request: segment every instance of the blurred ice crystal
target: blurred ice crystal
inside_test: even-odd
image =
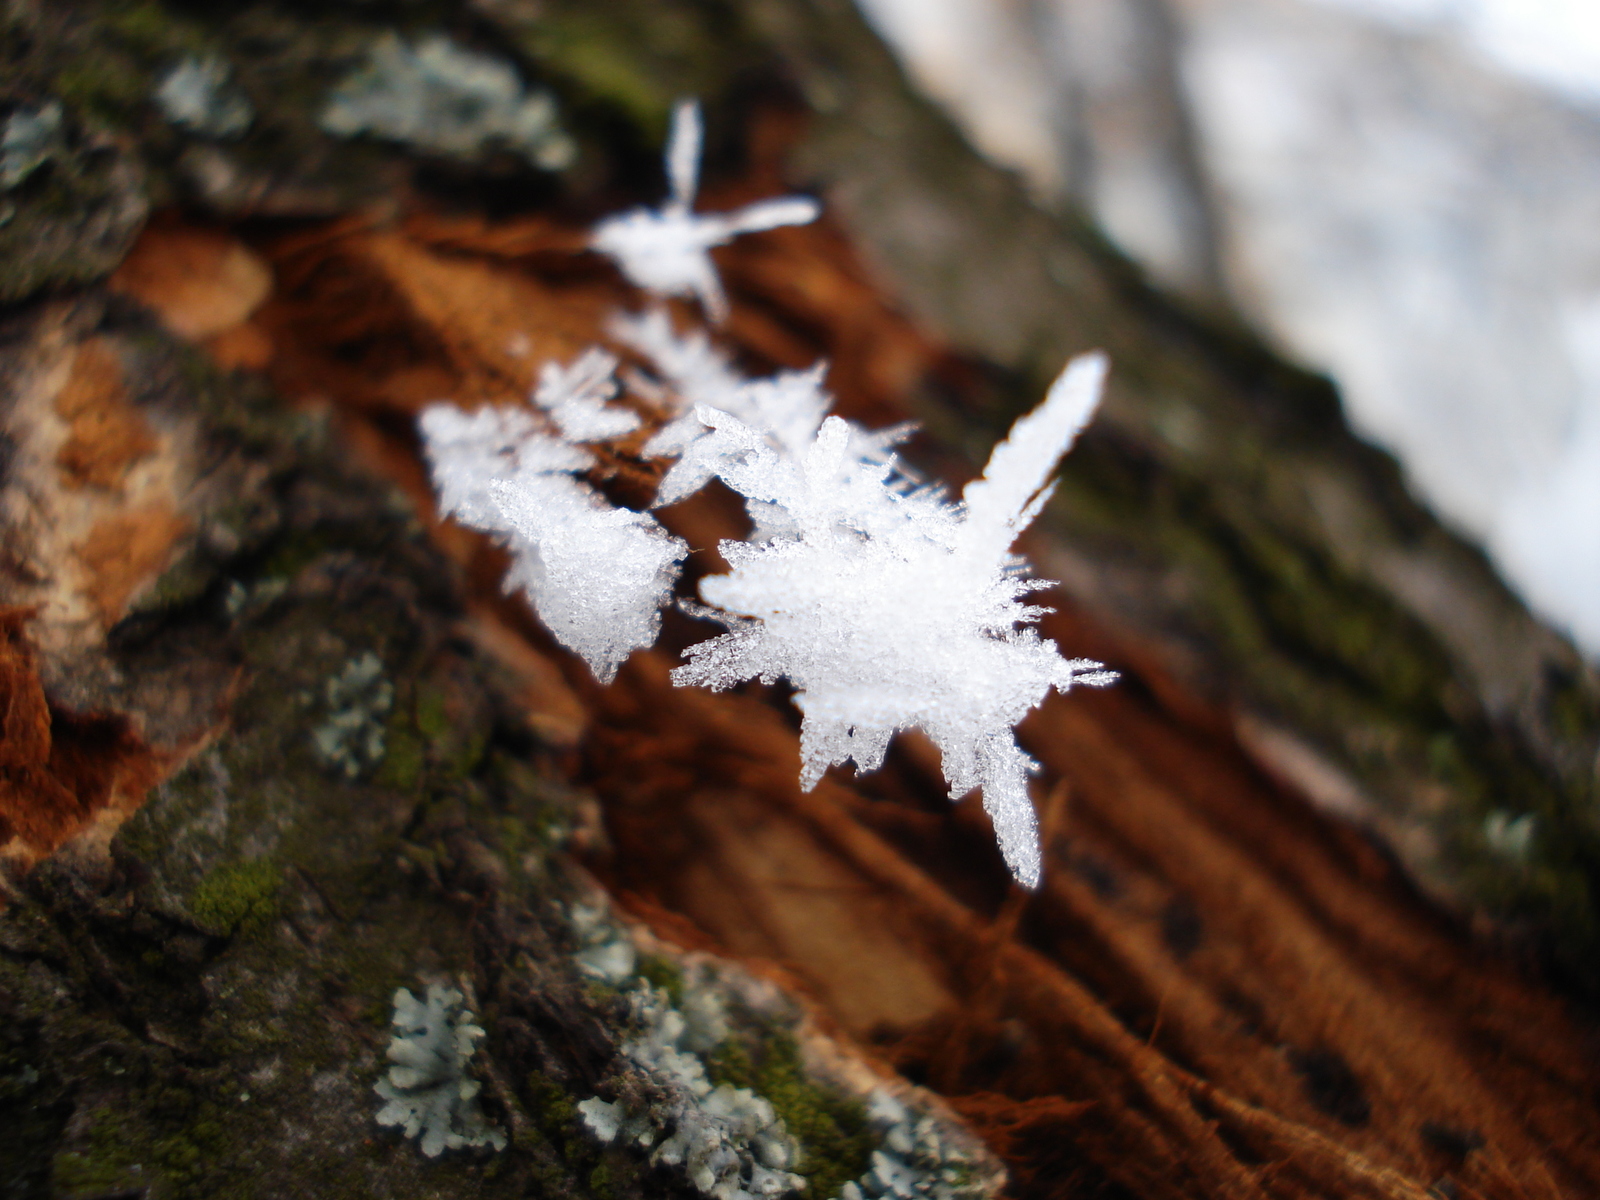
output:
[[[551,360],[542,367],[539,384],[533,398],[535,403],[549,413],[566,438],[574,442],[599,442],[622,436],[638,428],[640,422],[637,415],[625,409],[608,407],[606,403],[617,391],[614,375],[618,364],[615,357],[597,348],[592,348],[567,367]]]
[[[758,429],[702,405],[697,415],[714,433],[703,452],[726,484],[752,502],[780,510],[793,532],[759,543],[722,542],[721,552],[733,571],[701,580],[700,596],[721,611],[702,610],[730,632],[690,648],[673,681],[725,689],[745,680],[790,681],[802,712],[802,786],[813,788],[829,766],[853,760],[861,772],[877,769],[895,732],[920,727],[939,747],[952,798],[980,786],[1007,864],[1026,887],[1039,884],[1040,862],[1036,822],[1025,780],[1036,765],[1017,747],[1011,728],[1054,687],[1064,692],[1075,683],[1102,685],[1115,678],[1097,662],[1064,659],[1028,625],[1043,611],[1021,599],[1047,583],[1022,577],[1009,547],[1050,498],[1049,474],[1095,410],[1107,364],[1097,353],[1069,363],[1040,408],[1020,420],[993,453],[982,478],[968,485],[959,508],[931,489],[905,487],[888,463],[872,463],[850,453],[850,427],[838,417],[827,418],[802,456],[781,454]]]
[[[713,322],[721,323],[727,315],[727,301],[708,250],[745,233],[810,222],[821,210],[814,200],[802,197],[786,197],[758,202],[732,212],[704,214],[693,213],[702,141],[702,125],[698,103],[684,100],[676,106],[665,158],[670,190],[668,200],[658,209],[638,208],[603,221],[594,229],[591,240],[593,248],[613,258],[634,284],[659,296],[695,296]]]
[[[386,1055],[393,1065],[374,1089],[385,1102],[376,1117],[379,1125],[400,1127],[407,1138],[418,1138],[423,1154],[436,1158],[443,1150],[487,1146],[499,1151],[506,1146],[505,1134],[485,1119],[475,1100],[482,1085],[466,1076],[466,1067],[485,1031],[473,1022],[473,1013],[463,1010],[463,995],[457,990],[430,983],[421,1002],[405,987],[394,993],[393,1036]]]
[[[660,625],[659,607],[668,599],[687,545],[667,534],[651,516],[611,505],[575,475],[594,464],[590,453],[542,431],[529,410],[486,407],[470,415],[449,404],[432,404],[419,421],[444,514],[503,537],[514,559],[505,586],[522,588],[545,625],[560,642],[584,658],[601,682],[609,682],[631,651],[653,644]],[[554,415],[592,433],[597,421],[612,414],[600,407],[594,391],[570,390],[568,375],[559,372],[546,377]],[[579,381],[599,362],[582,360],[568,371]]]
[[[544,170],[560,170],[573,162],[577,147],[558,126],[553,98],[543,91],[528,92],[510,64],[464,49],[443,36],[431,36],[412,47],[388,31],[372,44],[367,62],[341,81],[331,94],[318,122],[326,132],[345,137],[368,134],[453,158],[469,159],[498,144]]]

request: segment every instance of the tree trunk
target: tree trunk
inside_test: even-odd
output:
[[[919,1161],[952,1195],[1008,1196],[1574,1197],[1600,1190],[1593,1028],[1573,998],[1594,995],[1598,680],[1566,643],[1533,620],[1482,560],[1406,495],[1393,462],[1348,433],[1331,386],[1274,359],[1247,333],[1159,294],[1073,213],[1044,213],[906,86],[891,59],[844,0],[655,0],[224,6],[11,1],[5,12],[10,112],[38,134],[34,166],[8,157],[0,232],[5,453],[0,841],[10,902],[0,921],[0,1193],[28,1197],[275,1195],[693,1196],[708,1190],[668,1155],[595,1135],[595,1097],[663,1135],[699,1119],[639,1058],[641,1002],[728,1014],[720,1043],[697,1052],[711,1081],[763,1095],[799,1145],[813,1200],[829,1200],[899,1136],[873,1098],[893,1095],[933,1122]],[[604,339],[604,317],[635,297],[583,244],[594,217],[660,195],[656,147],[679,94],[709,106],[708,209],[804,186],[827,200],[825,219],[718,251],[734,308],[725,338],[752,369],[828,360],[840,411],[872,425],[921,418],[912,458],[956,484],[1072,352],[1107,348],[1113,387],[1025,551],[1060,584],[1045,635],[1124,672],[1111,691],[1050,698],[1019,731],[1038,760],[1047,879],[1033,895],[1011,888],[975,801],[947,802],[931,745],[902,736],[883,772],[799,791],[793,710],[774,688],[714,696],[669,687],[664,670],[698,631],[678,617],[604,689],[499,587],[503,552],[436,516],[413,429],[421,404],[521,398],[541,365]],[[552,175],[490,137],[469,149],[331,135],[318,123],[328,97],[393,29],[413,42],[439,32],[554,89],[577,162]],[[376,1118],[394,992],[453,986],[487,1032],[468,1072],[508,1145],[429,1156]],[[711,493],[671,515],[703,575],[741,515]],[[224,64],[208,110],[188,119],[156,96],[182,61]],[[619,458],[598,481],[626,501],[649,496],[651,465]],[[249,104],[249,128],[223,130],[230,95]]]

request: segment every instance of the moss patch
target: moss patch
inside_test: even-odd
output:
[[[257,931],[270,921],[277,911],[277,896],[282,880],[281,867],[275,861],[265,859],[252,862],[227,864],[217,867],[203,878],[190,897],[189,908],[197,920],[209,928],[228,933]]]
[[[749,1088],[767,1099],[802,1148],[802,1160],[797,1171],[808,1180],[809,1197],[835,1197],[844,1184],[866,1173],[876,1143],[863,1105],[808,1078],[803,1068],[797,1043],[786,1031],[773,1031],[763,1038],[753,1054],[741,1041],[730,1039],[714,1055],[708,1072],[714,1083]]]

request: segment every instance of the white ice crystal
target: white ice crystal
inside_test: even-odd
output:
[[[1027,625],[1042,611],[1022,602],[1023,595],[1047,584],[1021,577],[1009,548],[1052,494],[1048,476],[1095,409],[1107,364],[1102,355],[1086,355],[1070,363],[1039,408],[1018,422],[1008,439],[995,448],[983,477],[968,486],[959,508],[928,489],[908,489],[889,463],[868,463],[850,451],[850,427],[837,417],[827,418],[802,456],[783,455],[766,436],[733,416],[701,406],[698,418],[715,432],[702,453],[716,459],[718,476],[750,501],[780,510],[792,532],[760,543],[722,542],[721,551],[733,571],[702,580],[700,592],[730,632],[690,648],[673,681],[725,689],[745,680],[790,681],[802,712],[802,785],[812,788],[829,766],[852,760],[861,771],[877,769],[895,732],[920,727],[939,747],[952,798],[980,786],[1007,864],[1025,886],[1038,886],[1040,867],[1036,820],[1025,782],[1036,765],[1017,747],[1011,728],[1053,688],[1109,683],[1114,676],[1090,660],[1067,660]]]
[[[609,682],[630,652],[654,643],[660,624],[659,608],[668,598],[687,547],[646,514],[612,506],[574,474],[594,465],[589,452],[542,432],[529,410],[486,407],[470,415],[450,404],[434,404],[419,420],[443,512],[475,527],[501,535],[513,555],[505,586],[524,589],[543,623],[560,642],[584,658],[601,682]],[[593,387],[581,387],[596,362],[582,359],[572,368],[546,377],[553,418],[592,437],[598,421],[622,415],[602,408]]]
[[[466,1067],[485,1031],[473,1022],[473,1014],[462,1009],[463,995],[457,990],[430,983],[423,1002],[403,987],[393,995],[395,1033],[386,1054],[393,1066],[374,1089],[385,1102],[376,1117],[379,1125],[400,1127],[407,1138],[419,1138],[422,1153],[434,1158],[446,1149],[489,1146],[498,1151],[506,1145],[505,1133],[485,1120],[475,1100],[482,1085],[466,1076]]]
[[[727,315],[727,301],[708,250],[741,234],[809,222],[821,211],[814,199],[791,197],[762,201],[732,212],[700,214],[693,213],[703,130],[697,102],[683,101],[676,107],[665,157],[671,194],[659,209],[638,208],[605,220],[595,227],[590,241],[593,248],[615,259],[630,281],[659,296],[692,296],[698,298],[708,316],[719,324]]]
[[[566,367],[552,360],[544,365],[533,398],[535,403],[549,413],[564,436],[572,442],[601,442],[626,435],[639,427],[640,421],[636,413],[606,405],[618,390],[614,376],[618,364],[615,357],[597,348],[592,348]]]
[[[667,313],[659,307],[639,316],[618,316],[608,328],[614,338],[651,360],[666,387],[659,399],[678,413],[645,444],[645,455],[678,459],[661,481],[654,506],[670,505],[699,489],[717,473],[727,449],[697,414],[702,407],[724,412],[761,433],[781,457],[798,458],[812,444],[833,399],[823,386],[826,364],[820,362],[807,370],[781,372],[769,378],[751,380],[741,376],[703,333],[677,334]],[[850,454],[871,462],[885,462],[890,449],[907,435],[909,424],[874,432],[850,425]]]

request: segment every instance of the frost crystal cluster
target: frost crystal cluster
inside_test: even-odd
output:
[[[1096,405],[1106,362],[1097,355],[1079,358],[1061,375],[1043,406],[1018,422],[1010,439],[996,447],[984,476],[967,487],[959,509],[934,492],[897,487],[892,464],[873,464],[851,454],[847,422],[830,416],[799,459],[779,455],[759,432],[728,415],[702,406],[698,416],[716,432],[704,453],[718,462],[717,475],[748,500],[779,510],[790,532],[761,543],[723,542],[721,552],[734,570],[702,580],[700,592],[730,632],[689,649],[690,662],[674,671],[675,682],[725,688],[748,679],[790,680],[802,713],[802,785],[810,789],[830,766],[852,760],[863,772],[879,768],[894,732],[919,727],[938,745],[953,798],[980,786],[1007,864],[1023,884],[1036,887],[1040,873],[1037,832],[1025,781],[1034,765],[1016,745],[1011,729],[1050,689],[1110,682],[1097,662],[1064,659],[1031,629],[1017,629],[1044,611],[1021,600],[1044,583],[1020,576],[1008,548],[1050,497],[1049,474]]]
[[[606,407],[615,360],[597,352],[566,368],[547,366],[534,400],[564,437],[542,427],[530,410],[486,407],[470,415],[449,404],[434,404],[422,413],[421,424],[443,513],[504,538],[514,560],[505,585],[522,589],[556,639],[583,657],[601,681],[608,683],[631,651],[653,643],[660,626],[659,607],[667,601],[688,546],[665,532],[652,516],[612,506],[575,475],[595,465],[593,454],[573,443],[626,433],[636,420],[631,413]]]
[[[431,983],[422,1002],[407,989],[398,989],[394,995],[393,1036],[386,1055],[392,1063],[387,1078],[380,1080],[373,1089],[386,1102],[376,1116],[379,1125],[400,1127],[407,1138],[418,1138],[423,1154],[436,1158],[443,1150],[488,1146],[498,1151],[506,1145],[505,1133],[484,1118],[475,1099],[482,1085],[466,1076],[466,1066],[485,1031],[473,1023],[473,1014],[464,1010],[461,992]]]
[[[815,201],[805,197],[787,197],[759,202],[733,212],[706,214],[693,213],[702,141],[702,125],[698,103],[685,101],[676,106],[666,156],[669,197],[659,209],[640,208],[606,219],[593,230],[591,246],[614,259],[632,283],[657,295],[696,297],[712,321],[720,323],[727,315],[727,301],[708,251],[745,233],[810,222],[821,212]]]
[[[724,689],[748,680],[789,681],[802,714],[802,785],[810,789],[833,764],[876,770],[896,732],[919,728],[937,744],[953,799],[980,787],[1007,865],[1026,887],[1040,882],[1040,849],[1027,780],[1036,765],[1015,744],[1012,728],[1052,690],[1111,682],[1099,663],[1063,657],[1031,627],[1044,610],[1024,600],[1047,583],[1027,578],[1010,548],[1052,494],[1051,474],[1097,406],[1107,366],[1103,354],[1084,355],[1070,363],[1038,410],[1020,420],[958,502],[917,480],[893,455],[907,427],[872,432],[831,415],[823,365],[755,380],[744,377],[703,331],[679,332],[666,310],[613,317],[608,335],[651,365],[653,377],[628,374],[629,393],[655,427],[622,451],[668,462],[652,507],[676,504],[716,477],[744,499],[755,530],[749,539],[720,546],[731,572],[702,579],[696,614],[723,623],[726,634],[690,648],[674,682]],[[615,406],[617,359],[596,348],[569,364],[546,364],[530,408],[462,411],[444,403],[427,409],[421,423],[443,512],[502,537],[514,556],[506,586],[523,588],[550,631],[608,682],[631,650],[651,645],[688,548],[647,514],[613,506],[579,476],[597,464],[590,446],[639,434],[640,412]],[[808,200],[775,200],[726,217],[691,212],[700,140],[698,108],[679,105],[667,154],[672,197],[659,211],[635,211],[601,222],[591,244],[615,257],[632,280],[658,295],[695,294],[714,320],[726,307],[707,248],[740,231],[811,219],[816,206]]]

